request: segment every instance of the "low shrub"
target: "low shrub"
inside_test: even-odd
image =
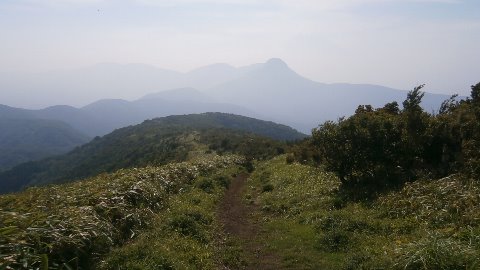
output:
[[[480,252],[467,244],[455,240],[451,238],[446,238],[439,234],[427,231],[425,237],[417,241],[410,243],[398,248],[396,252],[398,255],[394,264],[396,268],[408,270],[425,269],[423,270],[432,269],[452,270],[461,269],[478,269],[480,266]]]
[[[265,183],[262,187],[262,192],[271,192],[274,188],[274,186],[272,184],[268,183],[266,185]]]
[[[212,179],[208,178],[204,178],[199,181],[196,182],[196,186],[201,189],[205,192],[210,193],[212,193],[214,189],[214,182]]]

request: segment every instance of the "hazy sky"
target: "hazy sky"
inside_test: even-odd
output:
[[[281,58],[300,74],[320,82],[374,83],[407,90],[420,83],[427,83],[428,91],[446,93],[458,92],[462,94],[469,94],[469,86],[480,80],[480,1],[474,0],[207,0],[0,0],[0,71],[38,71],[79,67],[104,62],[129,63],[144,63],[179,71],[185,71],[207,64],[222,62],[238,66],[264,61],[273,57]]]

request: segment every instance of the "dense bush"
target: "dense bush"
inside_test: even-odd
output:
[[[305,142],[294,150],[297,160],[311,159],[318,164],[323,164],[327,169],[335,172],[341,180],[343,189],[354,191],[351,195],[358,197],[373,196],[380,191],[397,187],[407,182],[426,177],[442,177],[452,173],[460,172],[478,178],[480,174],[480,102],[479,97],[480,83],[472,87],[471,97],[457,103],[455,96],[444,102],[436,115],[424,112],[420,106],[423,95],[421,91],[422,85],[409,92],[401,110],[396,102],[388,103],[382,108],[375,109],[368,105],[360,105],[353,116],[341,119],[337,122],[328,121],[313,130],[311,140]]]

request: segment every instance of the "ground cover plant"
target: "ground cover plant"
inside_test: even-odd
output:
[[[264,216],[262,239],[268,248],[280,256],[285,269],[479,269],[480,247],[479,243],[480,221],[480,189],[478,182],[465,179],[455,175],[437,180],[424,180],[409,184],[397,191],[393,191],[368,202],[343,201],[343,197],[338,195],[341,182],[334,174],[325,172],[321,169],[295,163],[286,164],[286,156],[281,156],[259,166],[250,179],[250,187],[245,197],[246,202],[259,204]]]
[[[141,236],[130,242],[111,251],[100,265],[99,269],[231,269],[240,269],[244,264],[241,250],[231,237],[223,233],[222,225],[216,217],[216,212],[219,202],[223,196],[231,178],[235,176],[243,170],[236,167],[231,167],[218,171],[213,175],[199,177],[190,185],[185,187],[178,193],[169,197],[167,203],[168,207],[163,211],[159,212],[152,220],[152,224],[145,229]]]
[[[100,257],[116,246],[122,245],[141,234],[143,229],[153,224],[155,214],[167,208],[170,197],[194,183],[197,178],[206,176],[226,167],[237,166],[245,161],[241,157],[229,155],[221,156],[210,155],[194,161],[182,163],[173,163],[159,167],[123,169],[111,174],[104,174],[82,181],[69,184],[29,189],[21,193],[0,196],[0,266],[4,269],[88,269],[94,266]]]

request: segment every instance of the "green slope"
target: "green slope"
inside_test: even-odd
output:
[[[278,255],[283,269],[463,269],[480,269],[480,184],[474,179],[467,180],[457,175],[435,180],[421,180],[367,202],[357,202],[345,199],[339,191],[340,181],[333,173],[326,172],[321,169],[296,163],[288,164],[283,156],[261,163],[250,177],[245,197],[249,202],[257,205],[263,221],[261,232],[253,241],[258,241],[265,251]]]
[[[264,158],[283,152],[284,143],[253,134],[257,134],[284,140],[288,139],[293,140],[305,136],[285,126],[241,116],[219,113],[207,113],[196,115],[172,116],[146,121],[139,125],[119,129],[103,137],[99,137],[65,155],[36,162],[25,163],[0,174],[0,192],[7,192],[16,191],[26,186],[64,182],[95,175],[104,172],[112,172],[118,169],[137,166],[160,165],[170,162],[187,160],[191,155],[214,151],[218,153],[231,152],[251,156],[255,158]]]
[[[302,139],[308,136],[290,127],[272,122],[260,120],[253,118],[231,114],[211,112],[209,113],[195,114],[180,116],[171,116],[154,119],[151,124],[158,125],[188,126],[192,128],[225,128],[244,131],[271,138],[276,140],[287,141],[293,141]]]
[[[41,159],[53,155],[63,154],[71,150],[75,147],[88,142],[89,138],[82,134],[63,122],[50,120],[32,119],[4,119],[0,118],[0,171],[4,170],[24,162]]]
[[[159,167],[123,169],[111,174],[103,174],[84,181],[46,187],[32,188],[20,193],[4,195],[0,195],[0,269],[98,269],[102,258],[113,248],[127,244],[151,229],[156,228],[159,219],[167,227],[164,232],[170,236],[177,235],[176,246],[183,239],[178,232],[192,221],[191,227],[204,226],[210,228],[214,225],[210,222],[199,222],[191,220],[192,216],[202,220],[211,221],[213,212],[200,211],[204,204],[214,205],[214,198],[221,195],[231,174],[236,173],[244,162],[244,158],[238,156],[228,155],[221,156],[209,155],[191,162],[174,163]],[[203,257],[194,248],[206,248],[202,243],[197,243],[190,252],[191,260]],[[183,201],[191,208],[172,214],[172,209]],[[157,254],[155,264],[157,269],[166,269],[158,264],[167,255],[179,252],[171,251],[170,254]],[[196,204],[187,204],[187,200],[194,200]],[[219,253],[209,252],[211,257]],[[114,265],[111,269],[120,269]]]

